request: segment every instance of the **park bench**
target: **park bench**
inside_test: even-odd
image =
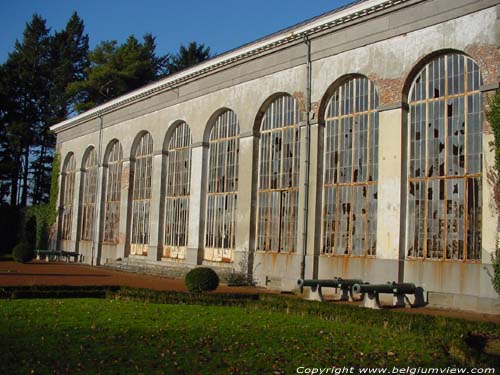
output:
[[[74,262],[82,262],[84,256],[75,252],[59,251],[40,249],[36,249],[35,252],[37,261],[43,258],[48,262],[51,260],[64,261],[69,262],[73,257]]]
[[[308,299],[313,300],[320,301],[324,300],[322,292],[322,288],[335,288],[341,290],[341,295],[338,301],[348,301],[350,297],[352,301],[359,301],[363,299],[363,295],[359,298],[355,298],[353,294],[353,285],[363,285],[363,281],[359,279],[344,279],[336,277],[332,279],[299,279],[297,282],[298,287],[302,288],[305,287],[310,287],[310,291]]]
[[[404,283],[388,282],[385,284],[375,284],[363,283],[365,284],[358,283],[352,286],[353,293],[361,293],[363,296],[363,306],[366,307],[376,309],[381,309],[379,294],[393,294],[393,300],[392,307],[405,307],[407,302],[412,307],[417,307],[425,305],[423,290],[421,287],[417,287],[412,283]],[[414,295],[414,301],[412,304],[407,296],[408,295]]]

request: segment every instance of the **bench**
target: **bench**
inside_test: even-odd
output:
[[[366,283],[362,284],[360,283],[353,285],[352,289],[354,293],[361,293],[363,296],[363,306],[374,309],[380,309],[381,307],[379,296],[381,294],[393,294],[393,300],[392,307],[405,307],[407,302],[412,307],[419,307],[425,305],[423,290],[421,287],[417,287],[412,283],[404,283],[388,282],[385,284],[372,284]],[[406,295],[414,295],[414,301],[412,304]]]
[[[37,260],[41,260],[44,257],[47,262],[51,261],[49,260],[64,261],[69,262],[73,257],[74,262],[83,262],[83,255],[75,252],[59,251],[40,249],[36,249],[35,252]]]
[[[322,301],[324,300],[322,293],[322,288],[339,288],[341,291],[341,295],[338,301],[348,301],[350,297],[351,301],[359,301],[363,299],[363,295],[359,298],[355,298],[353,294],[353,285],[364,285],[363,281],[359,279],[343,279],[338,277],[331,279],[299,279],[297,282],[298,287],[302,288],[305,287],[310,287],[310,293],[308,298],[309,300]]]

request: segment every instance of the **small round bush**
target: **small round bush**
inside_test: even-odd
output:
[[[32,246],[27,242],[23,241],[15,246],[13,249],[12,253],[14,260],[18,262],[23,263],[30,261],[34,258],[34,252]]]
[[[191,292],[197,292],[210,291],[215,290],[218,286],[219,282],[219,278],[215,271],[210,268],[203,267],[199,267],[191,270],[186,274],[185,279],[185,284],[187,289]]]

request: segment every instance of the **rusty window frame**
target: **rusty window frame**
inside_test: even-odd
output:
[[[412,84],[409,95],[408,170],[408,192],[407,257],[419,259],[469,261],[481,261],[482,157],[482,96],[479,89],[482,83],[479,67],[473,60],[462,54],[453,53],[440,56],[429,62],[417,75]]]
[[[104,228],[103,239],[104,242],[110,244],[117,244],[119,240],[119,224],[120,216],[122,171],[123,161],[123,153],[121,145],[119,141],[115,140],[107,156],[106,164],[107,168],[106,179]]]
[[[134,153],[134,164],[132,202],[131,245],[131,255],[147,255],[147,247],[149,243],[151,191],[152,173],[153,139],[150,133],[144,133],[139,140]]]
[[[72,226],[73,204],[75,188],[76,166],[76,159],[73,153],[71,154],[65,165],[62,176],[62,199],[61,222],[61,233],[60,238],[63,240],[71,240],[72,234]]]
[[[169,141],[167,153],[166,173],[165,206],[164,221],[165,225],[164,230],[164,240],[163,257],[170,258],[184,259],[188,242],[189,203],[190,197],[191,157],[191,134],[190,129],[187,123],[181,122],[176,127]]]
[[[239,126],[236,114],[232,110],[227,110],[218,116],[211,130],[209,140],[209,169],[208,178],[205,247],[204,256],[206,260],[213,261],[231,262],[233,258],[233,251],[235,247],[236,217],[238,186],[239,142]]]
[[[354,77],[341,84],[335,91],[329,100],[325,114],[323,205],[321,254],[327,255],[376,256],[378,181],[379,116],[377,109],[379,100],[377,92],[372,82],[367,77]]]
[[[299,172],[300,164],[300,109],[296,100],[291,95],[284,95],[275,99],[267,108],[262,120],[260,130],[259,163],[257,238],[257,251],[292,252],[296,251],[297,228],[298,222]]]
[[[93,240],[95,221],[95,214],[97,191],[97,173],[98,175],[97,154],[93,146],[87,153],[83,165],[82,175],[83,183],[82,208],[81,215],[81,241],[89,241]]]

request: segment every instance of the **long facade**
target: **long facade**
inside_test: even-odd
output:
[[[62,157],[56,247],[81,253],[87,263],[102,264],[119,258],[169,267],[211,266],[220,271],[248,274],[261,286],[286,291],[295,290],[297,278],[359,278],[374,284],[389,281],[412,282],[424,288],[429,304],[500,313],[500,302],[489,277],[498,228],[497,203],[494,198],[494,154],[489,143],[494,139],[485,115],[488,99],[499,87],[500,2],[496,0],[364,0],[333,11],[234,50],[121,97],[52,127],[57,135],[57,151]]]

